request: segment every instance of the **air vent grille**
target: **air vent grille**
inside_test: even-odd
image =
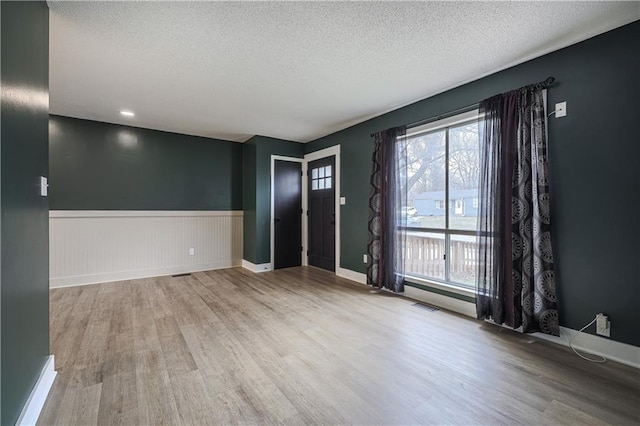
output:
[[[412,306],[420,308],[426,310],[430,312],[434,312],[439,310],[439,308],[433,306],[425,303],[419,302],[415,303]]]

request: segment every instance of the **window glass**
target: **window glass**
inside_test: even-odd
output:
[[[438,202],[444,200],[445,194],[446,166],[446,130],[443,130],[407,138],[407,177],[408,181],[407,192],[408,207],[402,209],[403,212],[415,208],[415,214],[411,220],[413,227],[420,227],[436,229],[444,229],[446,224],[445,214],[443,208],[437,206]]]
[[[406,270],[410,275],[433,278],[440,280],[445,280],[445,233],[439,233],[410,231],[407,232],[406,247]]]
[[[459,235],[452,233],[450,235],[449,256],[446,257],[450,260],[450,281],[471,287],[475,286],[475,281],[477,272],[476,269],[477,245],[475,236]]]
[[[478,198],[479,184],[479,150],[478,125],[476,121],[449,129],[449,160],[448,164],[449,180],[449,198],[454,200],[453,207],[449,212],[449,229],[466,230],[475,230],[477,226],[477,206],[473,207],[473,200]]]
[[[476,253],[476,239],[477,219],[479,204],[479,150],[478,124],[476,119],[461,118],[447,123],[458,122],[447,127],[446,123],[441,127],[435,122],[436,130],[420,134],[417,127],[415,133],[407,137],[407,171],[408,185],[407,206],[401,206],[401,212],[407,219],[406,273],[410,276],[422,277],[465,288],[474,288],[477,264]]]

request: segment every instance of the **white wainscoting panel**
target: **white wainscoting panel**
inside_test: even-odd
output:
[[[240,266],[242,261],[243,217],[242,211],[50,211],[50,287],[59,287],[148,277]],[[194,255],[189,254],[190,248],[194,248]]]

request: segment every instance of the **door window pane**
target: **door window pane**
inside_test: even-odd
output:
[[[331,179],[332,171],[332,165],[312,169],[311,188],[313,190],[332,189],[332,177]]]

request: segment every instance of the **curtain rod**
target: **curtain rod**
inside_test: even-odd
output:
[[[443,113],[433,117],[411,123],[410,123],[405,126],[409,127],[414,127],[426,124],[446,118],[476,109],[479,107],[480,102],[476,102],[476,103],[460,108]],[[555,77],[549,77],[542,81],[529,85],[523,87],[535,86],[536,88],[540,88],[545,89],[551,86],[555,81]],[[374,137],[376,133],[373,133],[369,136]]]

